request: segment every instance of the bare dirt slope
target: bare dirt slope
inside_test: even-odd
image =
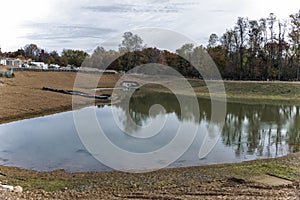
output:
[[[66,89],[70,90],[73,89],[74,82],[77,74],[69,72],[15,72],[15,78],[7,79],[9,78],[0,78],[0,123],[32,117],[35,117],[52,113],[68,110],[72,109],[72,96],[64,94],[56,93],[42,90],[43,87],[47,87],[61,89]],[[118,79],[118,75],[103,75],[99,84],[103,87],[111,86],[112,87]],[[100,75],[86,74],[80,74],[85,78],[87,86],[92,81],[97,81]],[[86,101],[86,97],[81,100]]]

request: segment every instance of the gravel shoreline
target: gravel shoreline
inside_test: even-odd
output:
[[[148,173],[134,174],[114,171],[110,172],[67,173],[62,170],[58,170],[51,172],[41,172],[26,170],[10,167],[0,166],[0,181],[5,184],[20,185],[25,189],[22,193],[0,190],[0,199],[299,199],[300,191],[300,153],[294,153],[280,158],[249,161],[240,163],[189,167],[164,169]],[[261,182],[267,178],[275,179],[278,183],[272,182]]]

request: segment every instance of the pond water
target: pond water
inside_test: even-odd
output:
[[[270,158],[282,156],[292,152],[299,151],[300,141],[300,108],[296,106],[274,105],[249,105],[238,103],[227,103],[227,112],[224,126],[220,138],[214,148],[206,157],[199,159],[198,154],[204,138],[203,131],[210,121],[211,109],[211,104],[209,100],[199,99],[200,116],[198,121],[192,117],[195,110],[187,105],[186,109],[190,114],[182,114],[175,96],[167,94],[152,94],[131,98],[129,108],[125,108],[120,105],[83,108],[95,110],[98,121],[109,139],[121,148],[138,153],[148,152],[165,146],[174,136],[178,127],[184,123],[188,123],[192,126],[199,125],[197,134],[191,146],[176,162],[172,163],[169,167],[175,167],[238,162],[260,158]],[[75,128],[72,111],[53,115],[25,120],[0,125],[0,164],[42,171],[49,171],[57,169],[64,169],[69,172],[88,171],[103,171],[111,169],[95,159],[83,145]],[[133,138],[130,134],[125,134],[122,130],[138,135],[143,135],[143,129],[133,128],[129,122],[131,118],[137,125],[146,125],[151,122],[155,124],[167,117],[161,133],[148,139]],[[159,104],[165,108],[165,113],[158,112],[149,117],[149,108],[155,104]],[[117,124],[111,110],[116,110],[118,117]]]

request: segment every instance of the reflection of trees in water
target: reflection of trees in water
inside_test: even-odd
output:
[[[288,132],[289,139],[290,151],[293,152],[300,151],[300,108],[298,107],[294,107],[294,112],[290,121],[290,123],[287,130]]]
[[[181,107],[178,99],[174,94],[162,93],[153,93],[145,95],[134,95],[130,98],[129,107],[127,106],[126,102],[122,102],[115,106],[122,108],[127,115],[126,119],[122,119],[125,130],[129,130],[131,125],[129,122],[131,118],[136,124],[140,126],[146,123],[149,119],[149,113],[150,109],[153,105],[157,104],[163,107],[166,113],[174,113],[177,117],[180,122],[184,120],[189,121],[194,121],[199,123],[199,117],[201,121],[203,119],[210,118],[210,100],[204,100],[206,101],[201,100],[201,104],[204,109],[202,110],[200,107],[200,117],[196,116],[197,112],[194,108],[193,103],[193,99],[189,97],[184,97],[183,105]],[[154,118],[163,113],[157,111],[150,114]]]
[[[276,155],[285,150],[283,148],[286,141],[290,145],[290,151],[299,151],[300,143],[300,124],[299,107],[291,106],[263,105],[250,105],[235,103],[227,103],[227,113],[222,134],[222,140],[225,145],[235,147],[237,156],[246,151],[251,154],[255,153],[259,156],[265,155],[265,156],[271,157],[274,150],[270,147],[275,146],[275,154]],[[152,94],[140,95],[135,95],[130,99],[129,108],[123,103],[116,105],[130,115],[121,119],[126,131],[131,129],[129,120],[130,118],[138,125],[143,125],[149,118],[149,111],[152,105],[158,104],[165,108],[166,113],[175,113],[177,117],[180,121],[186,120],[188,121],[193,120],[198,123],[203,120],[209,121],[211,116],[211,104],[210,100],[204,99],[198,99],[199,103],[199,116],[197,121],[196,112],[193,106],[191,98],[185,96],[184,103],[181,109],[179,103],[175,95],[166,93],[150,93]],[[150,117],[155,117],[162,113],[156,112]]]
[[[150,117],[150,112],[149,114],[150,109],[153,105],[158,104],[165,108],[166,113],[176,113],[176,116],[180,116],[180,110],[176,109],[178,108],[178,102],[176,98],[171,100],[165,99],[165,95],[153,94],[150,95],[140,96],[134,96],[130,98],[129,105],[127,101],[126,103],[127,98],[124,98],[124,100],[120,102],[122,103],[116,105],[117,107],[122,108],[123,112],[125,115],[122,119],[118,119],[123,123],[125,131],[137,131],[138,127],[147,124],[148,121]],[[156,111],[158,112],[152,113],[151,112],[151,117],[155,118],[158,115],[163,113]],[[134,123],[138,126],[135,126],[131,123]],[[131,130],[134,128],[136,130]]]
[[[181,113],[178,100],[177,100],[176,96],[170,94],[164,95],[156,93],[155,93],[147,95],[139,96],[134,95],[134,96],[130,98],[129,105],[128,107],[128,105],[125,97],[125,101],[121,102],[121,103],[117,105],[122,108],[126,116],[125,118],[121,120],[123,124],[126,131],[131,131],[132,128],[135,127],[135,129],[148,123],[150,117],[154,118],[158,116],[159,114],[163,114],[163,111],[156,110],[155,112],[149,112],[152,106],[156,104],[158,104],[164,108],[166,114],[167,113],[175,113],[178,118],[180,119]],[[132,126],[132,123],[135,123],[137,126]]]
[[[299,125],[299,108],[294,106],[257,105],[236,104],[228,103],[227,108],[227,114],[223,130],[222,137],[224,143],[229,146],[236,146],[236,153],[238,156],[243,152],[247,151],[251,154],[255,153],[259,156],[264,155],[270,157],[272,156],[272,150],[271,146],[275,146],[275,156],[282,153],[286,149],[283,149],[286,142],[291,146],[294,144],[299,144]]]

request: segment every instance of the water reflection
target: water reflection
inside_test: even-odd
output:
[[[99,122],[109,138],[120,147],[135,152],[149,152],[165,146],[173,138],[179,125],[185,124],[187,134],[192,126],[199,126],[197,135],[193,143],[186,153],[170,166],[180,166],[201,165],[219,163],[237,162],[259,158],[275,157],[285,155],[290,152],[300,151],[300,112],[299,107],[280,105],[249,105],[238,103],[228,103],[225,122],[222,132],[221,138],[210,154],[203,159],[198,159],[198,153],[210,122],[211,112],[211,101],[204,99],[199,99],[199,117],[189,102],[187,97],[184,106],[181,110],[176,96],[171,94],[143,94],[137,93],[131,99],[128,107],[121,103],[113,106],[90,107],[85,109],[96,109],[96,114]],[[82,144],[76,132],[71,111],[54,115],[0,125],[0,164],[38,170],[51,170],[63,168],[69,171],[94,171],[109,170],[109,168],[95,160]],[[145,134],[140,128],[150,123],[158,123],[166,119],[165,127],[161,130],[163,134],[158,134],[146,139],[136,139],[125,133],[118,127],[112,114],[112,109],[116,109],[118,113],[118,121],[124,130],[133,134]],[[150,108],[157,104],[164,106],[164,112],[155,109],[149,113]],[[130,124],[130,117],[138,125],[133,130]]]
[[[300,124],[299,107],[294,106],[276,105],[250,105],[239,103],[227,103],[227,113],[222,133],[222,143],[226,146],[233,148],[237,157],[240,157],[245,154],[252,154],[260,157],[275,157],[286,154],[289,152],[295,152],[300,150]],[[149,119],[149,111],[152,105],[159,104],[163,106],[167,114],[171,113],[176,114],[178,121],[188,120],[187,121],[198,119],[195,115],[193,107],[190,106],[188,97],[186,97],[186,103],[184,106],[184,116],[181,112],[180,107],[175,95],[169,94],[164,94],[155,93],[144,95],[138,95],[130,99],[130,103],[128,107],[121,103],[117,106],[124,110],[128,109],[129,116],[123,116],[123,124],[126,129],[130,131],[130,125],[127,120],[131,118],[136,124],[143,125],[147,124]],[[211,117],[211,104],[210,100],[204,99],[198,99],[200,111],[199,121],[195,121],[195,123],[205,122],[209,122]],[[155,117],[162,113],[152,113],[151,117]]]
[[[293,152],[298,151],[300,142],[299,137],[300,130],[299,127],[299,107],[291,106],[258,105],[232,104],[228,103],[228,111],[222,136],[224,144],[234,147],[238,156],[243,152],[256,153],[257,156],[272,157],[284,154],[286,151]],[[273,153],[271,147],[275,145],[275,155],[271,154]],[[288,149],[285,149],[286,144],[288,144]]]

